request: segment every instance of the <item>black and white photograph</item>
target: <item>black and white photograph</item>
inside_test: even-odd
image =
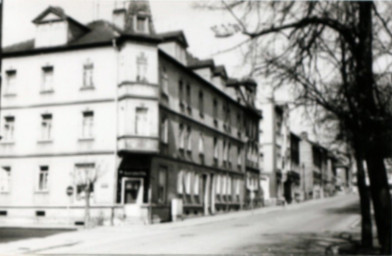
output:
[[[392,255],[392,1],[196,0],[0,0],[0,255],[264,255],[268,256],[337,255]]]

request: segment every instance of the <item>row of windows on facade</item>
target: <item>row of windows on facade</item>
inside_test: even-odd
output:
[[[197,173],[189,171],[183,171],[178,172],[177,181],[177,193],[180,194],[195,195],[199,195],[201,175]],[[217,175],[215,179],[215,191],[217,195],[232,195],[234,194],[240,196],[241,179],[232,177],[227,175]]]
[[[81,138],[93,138],[94,111],[86,111],[82,113],[82,125]],[[52,114],[45,113],[41,115],[41,140],[51,140],[52,138],[53,118]],[[15,122],[15,116],[6,116],[4,118],[3,141],[9,142],[14,140]]]
[[[192,131],[191,126],[185,126],[182,122],[179,126],[179,150],[185,150],[191,153],[192,149]],[[161,122],[161,134],[160,138],[162,143],[167,144],[169,135],[169,123],[168,119],[164,117]],[[232,146],[231,142],[224,140],[223,143],[223,149],[222,153],[224,162],[230,161],[230,154]],[[255,162],[257,161],[257,146],[253,145],[248,148],[247,158]],[[205,146],[205,137],[202,132],[199,132],[198,149],[200,155],[204,155]],[[216,162],[219,157],[219,153],[218,138],[214,136],[213,141],[213,157]],[[240,146],[237,146],[237,164],[239,167],[242,163],[242,150]]]
[[[41,68],[42,75],[41,92],[49,92],[54,90],[54,67],[51,65],[46,65]],[[88,59],[83,66],[83,82],[82,89],[94,88],[94,64]],[[147,82],[147,59],[144,53],[142,52],[136,57],[136,80],[139,81]],[[10,69],[6,71],[6,79],[5,94],[11,94],[16,93],[17,81],[17,69]]]
[[[183,80],[179,80],[178,83],[179,104],[182,112],[187,112],[190,116],[192,113],[191,100],[192,96],[191,89],[191,85],[188,83],[184,84]],[[238,137],[241,137],[241,132],[242,128],[239,126],[245,127],[246,132],[246,136],[254,137],[257,132],[257,125],[248,125],[246,118],[241,119],[241,114],[239,111],[236,116],[235,124],[239,125],[238,130]],[[223,122],[223,126],[224,130],[230,133],[232,125],[231,110],[228,101],[222,105],[222,112],[224,116]],[[162,71],[161,81],[162,87],[162,92],[168,96],[169,78],[166,70],[163,66]],[[198,97],[198,109],[200,117],[204,119],[204,94],[202,90],[199,90]],[[213,112],[214,124],[217,128],[218,124],[218,101],[215,97],[213,100]],[[183,95],[185,90],[185,96]]]
[[[76,188],[76,194],[79,198],[84,196],[86,184],[87,179],[91,177],[88,176],[94,175],[95,168],[95,164],[91,163],[84,164],[75,164],[74,180],[74,184]],[[40,165],[36,174],[35,183],[35,192],[49,192],[49,173],[50,168],[46,164],[41,166]],[[12,168],[9,166],[2,166],[0,170],[0,192],[5,193],[11,192],[12,172]],[[94,185],[92,182],[90,185],[90,192],[94,192]]]
[[[177,176],[177,194],[182,195],[193,196],[198,203],[200,200],[199,196],[203,195],[203,191],[201,189],[205,185],[201,183],[207,181],[202,179],[202,175],[191,171],[181,170]],[[243,184],[242,179],[238,178],[234,178],[228,175],[216,175],[213,181],[215,185],[215,193],[218,200],[230,199],[234,195],[236,201],[239,201],[241,188]],[[166,197],[167,179],[168,171],[166,167],[160,167],[158,177],[158,200],[161,204],[166,202]],[[253,191],[258,190],[257,182],[257,178],[248,177],[246,180],[246,189]]]
[[[49,65],[42,67],[41,72],[42,72],[42,76],[41,91],[44,92],[53,91],[54,87],[54,67]],[[5,93],[8,94],[12,93],[16,93],[17,79],[17,70],[11,69],[6,71],[6,80]],[[93,71],[94,67],[92,63],[89,62],[83,65],[83,84],[82,88],[93,88]]]

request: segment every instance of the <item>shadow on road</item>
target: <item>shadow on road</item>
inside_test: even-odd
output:
[[[348,215],[353,214],[360,213],[360,210],[358,202],[356,202],[351,204],[346,206],[347,207],[329,208],[324,211],[326,212],[324,213],[331,214],[346,214]]]
[[[65,232],[73,231],[74,230],[66,229],[54,229],[32,228],[10,228],[6,227],[8,228],[0,228],[0,243],[4,243],[14,241],[30,238],[36,238],[45,237]]]
[[[260,243],[240,248],[247,253],[254,253],[272,255],[332,255],[337,254],[338,248],[342,246],[352,245],[356,246],[357,242],[352,240],[351,234],[346,232],[334,233],[325,232],[323,233],[295,233],[273,234],[263,234],[260,238]]]

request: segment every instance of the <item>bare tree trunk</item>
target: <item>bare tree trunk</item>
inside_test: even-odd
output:
[[[375,212],[375,218],[377,227],[378,239],[382,247],[382,254],[388,255],[392,254],[391,240],[392,238],[391,231],[392,233],[392,224],[391,220],[392,216],[391,201],[391,197],[388,184],[387,177],[383,156],[373,148],[372,152],[368,153],[366,159],[370,181],[372,199]]]
[[[359,39],[355,54],[357,62],[356,73],[356,80],[358,87],[361,111],[360,114],[362,135],[366,142],[366,150],[365,157],[368,169],[371,191],[372,200],[374,208],[378,239],[382,247],[382,254],[392,254],[391,241],[392,237],[391,234],[392,230],[391,215],[391,200],[384,161],[385,152],[383,152],[382,142],[374,141],[377,137],[377,133],[381,132],[383,129],[376,121],[380,113],[376,106],[375,100],[372,96],[374,92],[373,62],[372,41],[372,8],[373,2],[359,2],[359,18],[358,37]]]
[[[365,175],[363,164],[363,159],[359,153],[355,153],[355,157],[357,169],[357,182],[360,200],[361,222],[361,245],[366,248],[372,248],[373,244],[372,223],[371,216],[370,194],[366,186]]]

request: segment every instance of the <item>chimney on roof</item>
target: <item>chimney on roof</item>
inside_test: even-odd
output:
[[[308,133],[304,131],[303,132],[302,131],[300,135],[303,140],[308,140]]]

